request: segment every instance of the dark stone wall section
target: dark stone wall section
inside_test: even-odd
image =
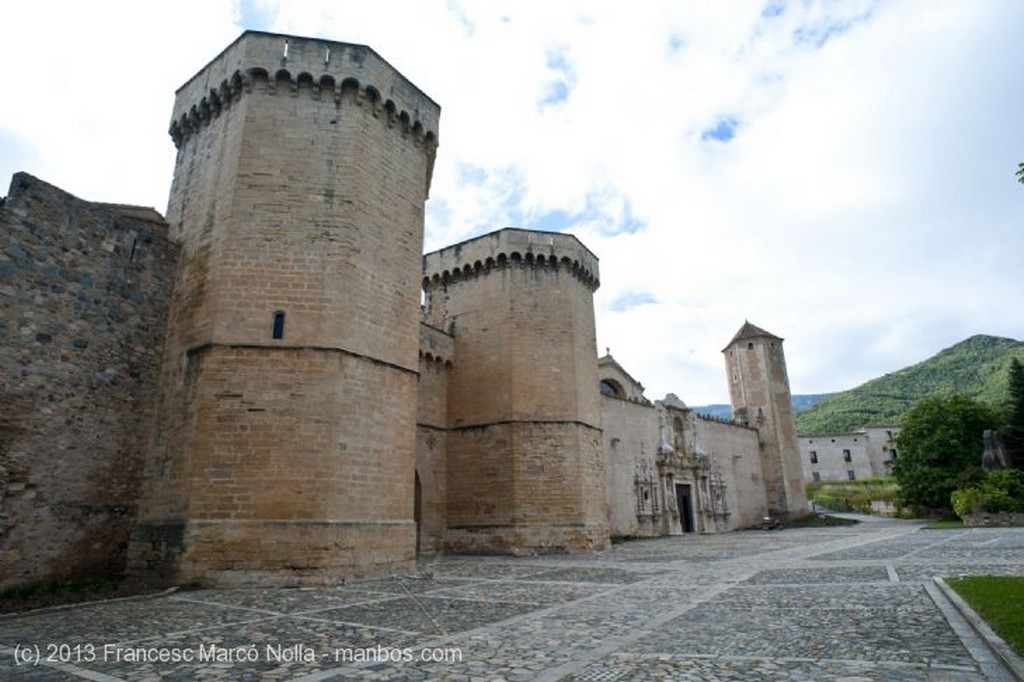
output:
[[[158,368],[179,248],[167,238],[167,224],[154,209],[83,201],[26,173],[14,175],[8,196],[0,201],[0,588],[45,579],[120,574],[124,569],[126,549],[136,511],[143,456],[150,430]]]

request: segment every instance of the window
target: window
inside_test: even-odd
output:
[[[852,458],[851,451],[848,449],[843,449],[843,457],[845,462],[852,462]]]
[[[599,386],[601,394],[606,396],[620,398],[623,396],[620,388],[616,382],[612,380],[601,380]]]
[[[890,461],[896,461],[897,457],[897,450],[894,448],[890,450],[890,453],[891,457]]]
[[[810,454],[810,461],[813,465],[818,463],[818,456],[816,451],[812,450],[809,454]]]
[[[284,331],[285,312],[275,312],[273,316],[272,338],[276,340],[283,339]]]
[[[812,479],[814,482],[818,482],[822,479],[820,477],[820,473],[816,471],[815,471],[813,472],[812,473]]]
[[[852,481],[856,480],[856,478],[854,470],[848,470],[847,473],[848,476],[848,480]]]

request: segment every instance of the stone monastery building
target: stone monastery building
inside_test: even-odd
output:
[[[735,422],[698,417],[673,395],[652,404],[637,381],[610,356],[597,359],[593,295],[599,284],[598,258],[572,235],[506,228],[423,256],[424,213],[438,141],[439,107],[369,47],[247,31],[178,90],[170,130],[177,156],[166,219],[151,209],[83,201],[25,173],[14,176],[0,216],[0,587],[43,579],[127,572],[172,582],[294,584],[410,570],[417,556],[440,552],[529,553],[601,550],[615,537],[726,531],[759,523],[764,515],[804,514],[807,508],[781,339],[747,322],[723,350]]]

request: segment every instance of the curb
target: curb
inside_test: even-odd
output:
[[[970,625],[1005,668],[1018,682],[1024,682],[1024,659],[1017,655],[1009,645],[991,629],[971,607],[940,577],[934,576],[933,581],[959,613]]]

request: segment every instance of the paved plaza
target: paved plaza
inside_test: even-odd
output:
[[[159,595],[0,618],[0,679],[17,681],[270,680],[428,679],[461,680],[573,680],[593,682],[628,680],[1018,680],[932,578],[965,574],[1024,575],[1024,529],[925,530],[916,522],[872,519],[853,526],[742,532],[627,542],[593,555],[530,557],[450,557],[424,563],[417,574],[323,588],[176,591]]]

